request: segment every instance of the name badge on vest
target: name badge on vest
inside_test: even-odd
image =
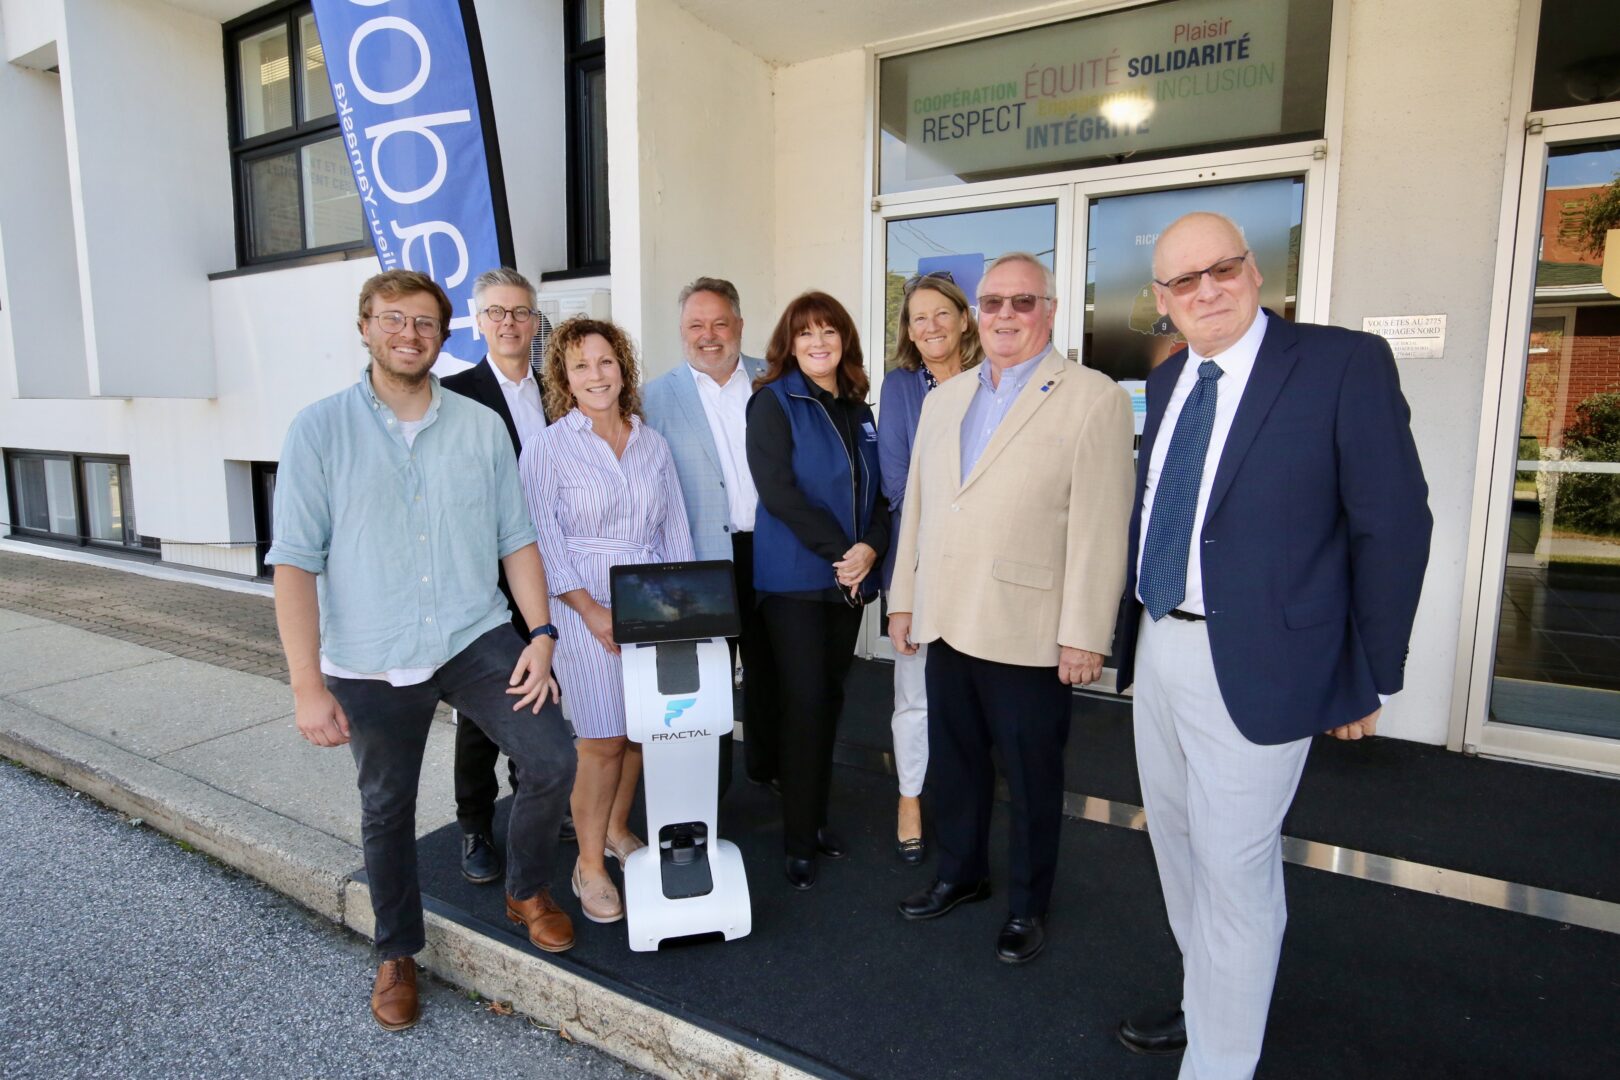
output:
[[[873,422],[862,422],[862,428],[868,441],[876,441],[877,435]]]

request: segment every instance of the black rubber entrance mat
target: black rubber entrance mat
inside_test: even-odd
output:
[[[1059,882],[1045,954],[1016,969],[996,962],[992,946],[1004,912],[1004,819],[997,813],[995,850],[996,898],[929,923],[905,923],[894,910],[897,899],[929,879],[932,867],[904,868],[892,853],[893,780],[875,773],[840,766],[834,779],[834,823],[851,843],[850,857],[822,864],[818,886],[798,894],[783,880],[777,801],[768,791],[739,779],[722,806],[722,834],[740,844],[749,870],[754,922],[753,935],[735,943],[704,943],[639,955],[628,950],[622,925],[599,926],[575,917],[579,943],[572,952],[547,959],[819,1074],[879,1078],[1174,1077],[1176,1061],[1131,1056],[1114,1041],[1112,1027],[1124,1013],[1176,997],[1179,966],[1164,920],[1147,838],[1143,833],[1080,821],[1065,821]],[[1620,1075],[1620,1046],[1613,1037],[1613,1018],[1620,1013],[1620,937],[1289,866],[1290,921],[1261,1077],[1609,1077]],[[450,825],[421,841],[423,885],[439,909],[528,947],[504,920],[501,889],[468,885],[459,875],[457,829]],[[579,910],[566,888],[574,850],[566,847],[554,873],[567,911]]]
[[[1437,747],[1384,738],[1347,743],[1324,736],[1317,738],[1285,829],[1286,835],[1583,896],[1620,902],[1620,779],[1465,756]],[[1076,694],[1065,769],[1067,790],[1140,806],[1128,700]],[[840,734],[848,761],[871,760],[872,753],[850,754],[850,748],[881,752],[891,749],[892,668],[884,663],[856,662]]]

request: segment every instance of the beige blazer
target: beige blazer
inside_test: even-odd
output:
[[[964,484],[961,477],[961,425],[980,382],[976,370],[948,381],[926,396],[911,458],[889,603],[889,611],[913,613],[912,640],[921,644],[944,638],[955,649],[978,658],[1025,666],[1056,666],[1060,644],[1107,655],[1125,578],[1133,469],[1133,424],[1129,394],[1105,375],[1068,361],[1053,348],[1037,368]]]

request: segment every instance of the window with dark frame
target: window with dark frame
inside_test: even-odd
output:
[[[569,274],[606,273],[609,268],[609,209],[608,204],[604,0],[565,0],[565,23],[568,161],[567,166]]]
[[[323,52],[309,2],[273,4],[225,25],[225,50],[230,141],[237,212],[238,265],[264,264],[302,256],[371,247],[328,82]]]
[[[264,561],[274,538],[273,523],[273,512],[278,462],[251,462],[251,469],[256,548],[256,572],[260,577],[270,576],[270,569]]]
[[[154,548],[155,539],[142,537],[136,527],[129,460],[125,457],[9,449],[4,452],[12,534],[94,546],[128,549]]]

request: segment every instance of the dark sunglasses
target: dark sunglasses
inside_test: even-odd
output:
[[[945,270],[938,270],[924,274],[915,275],[907,279],[903,284],[903,291],[909,293],[921,284],[931,279],[956,284],[952,272]]]
[[[1010,304],[1012,311],[1021,314],[1026,314],[1034,310],[1036,303],[1043,300],[1051,301],[1052,297],[1029,294],[1019,294],[1011,296],[1003,296],[992,294],[981,294],[978,298],[977,308],[982,315],[994,315],[999,312],[1004,302]]]

